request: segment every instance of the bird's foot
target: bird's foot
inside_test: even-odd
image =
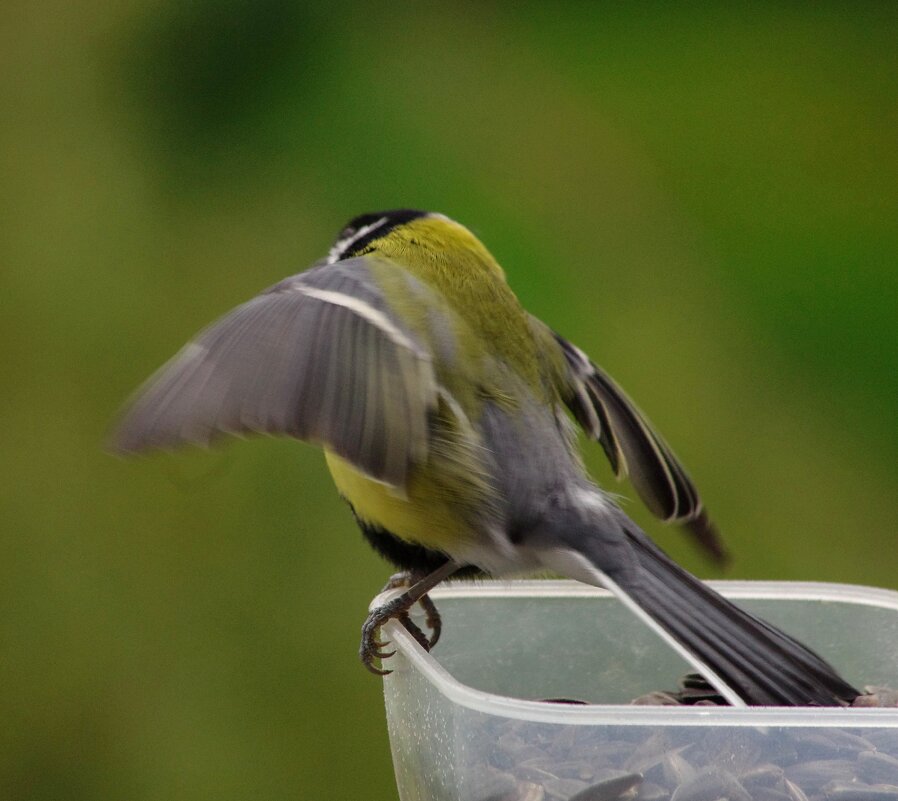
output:
[[[397,620],[425,651],[430,651],[438,640],[441,632],[441,618],[434,604],[426,593],[418,597],[406,592],[386,604],[371,611],[363,624],[360,648],[360,659],[367,669],[377,675],[386,676],[393,671],[375,666],[375,660],[385,660],[396,652],[384,650],[390,643],[377,639],[378,630],[389,620]],[[419,577],[409,573],[399,573],[392,576],[381,592],[414,585]],[[410,617],[410,610],[416,602],[420,603],[425,615],[425,623],[432,633],[429,638]]]
[[[422,646],[429,651],[436,645],[440,637],[442,628],[442,620],[439,612],[429,595],[425,593],[416,600],[424,613],[424,621],[430,632],[427,644]],[[393,574],[381,591],[381,593],[400,588],[409,588],[416,584],[424,576],[408,571]]]

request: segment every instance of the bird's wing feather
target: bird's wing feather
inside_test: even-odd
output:
[[[372,275],[370,256],[315,268],[280,282],[208,327],[155,374],[136,394],[114,434],[112,448],[124,454],[188,443],[208,444],[221,434],[265,433],[286,435],[326,446],[371,477],[397,487],[404,487],[410,465],[426,458],[428,443],[428,415],[437,403],[437,387],[429,349],[391,311]],[[377,271],[395,270],[397,280],[415,281],[398,267],[380,259]]]
[[[647,419],[610,376],[592,362],[584,352],[557,334],[551,333],[563,353],[566,369],[562,394],[571,412],[587,434],[600,442],[617,477],[628,476],[640,497],[652,513],[663,520],[682,524],[708,553],[720,562],[726,561],[726,551],[714,525],[707,516],[695,486],[677,457]]]

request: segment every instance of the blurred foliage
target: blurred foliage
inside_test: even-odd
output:
[[[897,587],[894,512],[898,498],[898,324],[898,49],[898,15],[891,4],[737,5],[586,4],[304,5],[285,0],[10,2],[0,12],[2,207],[0,353],[6,379],[1,397],[3,537],[0,546],[0,798],[44,799],[395,798],[378,683],[356,662],[357,631],[367,603],[390,571],[363,545],[313,449],[288,442],[235,443],[221,450],[122,463],[101,451],[106,430],[124,396],[200,327],[265,286],[312,263],[355,213],[401,205],[438,209],[471,226],[496,253],[525,304],[588,351],[627,387],[688,463],[736,556],[732,577],[842,581]],[[634,502],[630,511],[688,566],[707,576],[707,568],[674,533],[651,523]],[[597,447],[587,456],[598,477],[609,480]]]

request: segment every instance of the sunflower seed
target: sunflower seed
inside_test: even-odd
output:
[[[751,793],[752,801],[792,801],[791,796],[785,792],[769,787],[761,787],[752,788]]]
[[[792,801],[809,801],[807,795],[796,785],[788,779],[784,779],[784,785],[786,792]]]
[[[784,771],[782,767],[769,763],[762,763],[746,770],[740,774],[739,779],[744,786],[762,786],[767,787],[776,785],[782,782],[784,775]]]
[[[573,779],[568,779],[558,778],[548,780],[542,784],[547,794],[551,799],[559,799],[566,801],[587,788],[589,786],[584,782]]]
[[[633,790],[641,784],[642,778],[641,774],[625,773],[619,773],[615,776],[609,776],[570,797],[569,801],[616,801],[626,795],[635,796]]]
[[[673,751],[666,754],[661,764],[661,773],[667,785],[676,788],[694,777],[696,772],[694,767],[683,757],[677,751]]]
[[[650,782],[643,782],[639,788],[636,797],[636,801],[669,801],[671,794],[669,791],[658,785]]]
[[[868,751],[858,754],[857,771],[858,778],[872,784],[879,784],[898,785],[898,759],[878,752]]]
[[[804,790],[818,791],[831,782],[850,782],[853,777],[853,765],[850,761],[842,759],[834,760],[814,760],[792,765],[786,768],[786,777]]]
[[[528,782],[519,782],[515,788],[510,792],[501,796],[492,796],[484,801],[518,801],[544,801],[545,795],[545,791],[541,785]]]
[[[857,707],[898,707],[898,690],[887,687],[879,686],[868,686],[864,688],[865,693],[857,697],[851,705]]]
[[[708,768],[696,774],[690,779],[682,783],[673,793],[671,801],[716,801],[716,799],[726,798],[730,801],[752,801],[752,797],[735,777],[726,771],[715,768]]]
[[[825,797],[831,801],[896,801],[898,797],[898,787],[890,785],[878,785],[874,786],[857,783],[836,783],[825,785],[824,790]]]

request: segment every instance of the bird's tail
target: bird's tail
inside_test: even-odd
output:
[[[626,531],[640,568],[632,573],[633,578],[620,587],[652,620],[719,677],[748,705],[795,706],[842,706],[850,702],[860,693],[841,677],[825,660],[793,638],[761,619],[743,610],[717,593],[675,563],[638,530]]]

